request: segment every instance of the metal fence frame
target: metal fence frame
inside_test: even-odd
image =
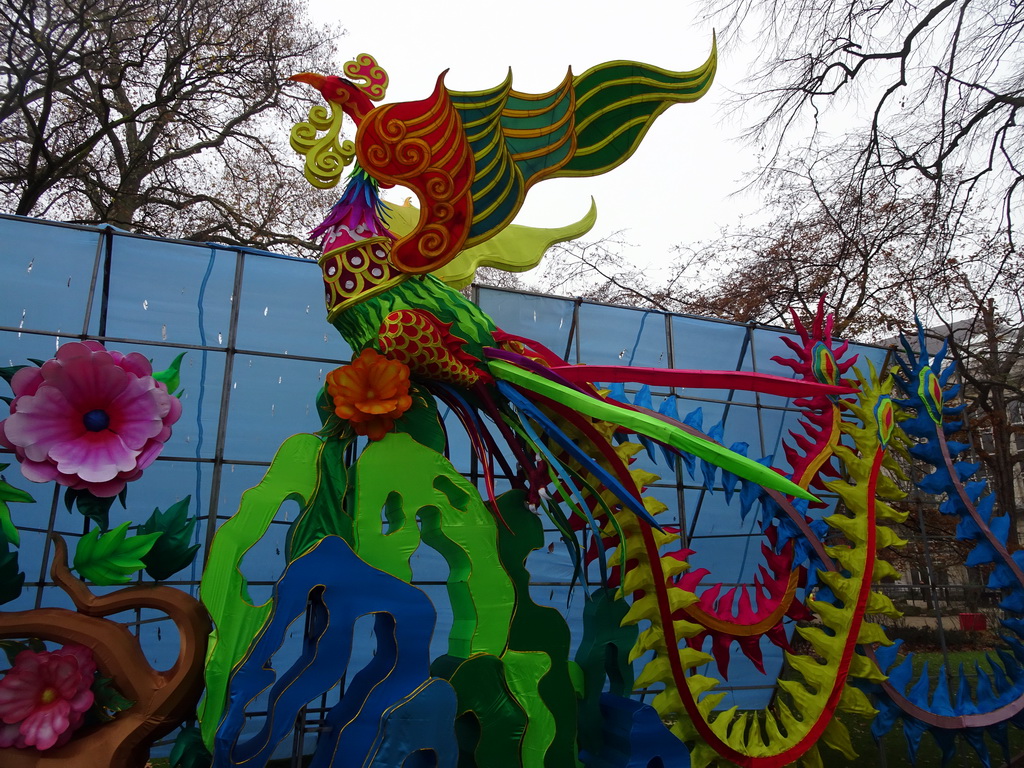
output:
[[[235,510],[227,508],[225,477],[237,467],[256,469],[269,466],[271,456],[255,458],[233,455],[229,443],[230,420],[240,368],[256,359],[280,366],[301,363],[332,368],[347,361],[347,355],[297,353],[240,345],[241,314],[246,311],[247,271],[269,260],[281,260],[319,292],[319,274],[315,262],[247,248],[151,238],[106,227],[96,228],[0,216],[0,226],[8,231],[35,227],[82,232],[96,238],[89,257],[88,282],[80,325],[71,330],[27,323],[0,322],[0,339],[35,337],[58,344],[63,340],[93,339],[119,347],[139,346],[196,352],[204,361],[215,356],[224,362],[221,370],[210,375],[218,380],[216,430],[210,455],[187,456],[170,452],[158,459],[158,465],[185,464],[195,466],[197,475],[208,473],[208,490],[203,501],[202,552],[207,553],[218,522]],[[230,303],[226,336],[213,343],[208,339],[193,343],[117,333],[110,320],[114,291],[110,278],[117,274],[119,254],[148,243],[178,245],[198,258],[221,261],[230,276]],[[758,359],[758,347],[765,334],[787,334],[785,329],[605,305],[589,301],[475,286],[472,297],[507,330],[529,336],[546,329],[537,324],[521,323],[508,303],[555,302],[567,323],[554,348],[572,362],[587,362],[587,347],[604,343],[603,335],[620,329],[594,328],[592,315],[599,310],[617,313],[625,328],[640,318],[633,354],[645,328],[656,328],[665,341],[664,366],[687,367],[677,359],[679,324],[701,323],[705,328],[728,328],[741,339],[732,354],[733,369],[767,370],[767,361]],[[695,394],[672,388],[658,394],[716,407],[725,423],[732,414],[756,414],[756,438],[761,455],[778,443],[779,434],[793,411],[791,405],[755,393],[747,400],[738,399],[737,391]],[[690,478],[677,458],[653,489],[674,500],[683,534],[680,547],[732,537],[752,539],[751,532],[706,534],[700,531],[712,500],[702,482]],[[30,578],[24,586],[35,608],[55,596],[48,572],[51,549],[47,536],[55,531],[71,536],[84,534],[90,524],[86,519],[79,530],[69,530],[60,511],[60,488],[55,486],[37,507],[41,513],[38,525],[25,525],[14,510],[19,527],[44,539],[38,566],[27,558],[21,562]],[[311,708],[297,724],[291,752],[298,756],[309,743],[307,736],[315,732],[327,700],[325,696],[319,708]],[[12,250],[9,242],[0,239],[0,266],[15,269],[29,254]],[[139,634],[167,619],[138,612],[129,622]],[[569,581],[540,576],[530,583],[538,591],[570,588]],[[468,449],[463,460],[466,475],[479,485],[482,471]],[[198,580],[194,573],[192,578],[177,578],[166,583],[196,593]],[[907,589],[929,589],[933,597],[955,589],[938,585],[930,568],[929,585]],[[203,333],[204,282],[199,293],[198,324]],[[253,586],[270,590],[273,579],[255,580]],[[37,259],[46,260],[46,252],[31,254],[29,272]],[[741,682],[721,689],[740,691],[751,688]],[[618,338],[613,345],[627,350],[630,340]],[[766,425],[765,414],[774,414],[774,427]],[[17,297],[0,294],[4,301],[17,303]],[[0,448],[0,461],[14,460]],[[886,356],[885,349],[864,347]],[[444,582],[415,582],[434,587]],[[942,608],[935,602],[941,624]],[[888,587],[895,594],[904,588]]]

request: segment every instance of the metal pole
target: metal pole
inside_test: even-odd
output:
[[[219,501],[219,492],[224,462],[224,448],[226,437],[234,361],[237,354],[236,346],[238,330],[238,321],[240,309],[242,281],[244,268],[244,253],[236,250],[236,264],[232,296],[232,303],[221,396],[210,496],[207,515],[207,526],[204,551],[204,564],[208,557],[217,525],[217,516]]]
[[[675,480],[678,516],[678,523],[680,534],[680,547],[684,549],[689,548],[689,534],[687,529],[685,496],[683,468],[681,457],[673,454],[673,467]],[[665,328],[667,351],[668,368],[675,368],[674,339],[672,324],[672,315],[665,313]],[[668,397],[676,398],[676,387],[671,387]]]
[[[101,261],[101,256],[105,249],[105,240],[112,235],[108,230],[100,230],[95,255],[89,290],[88,290],[82,327],[82,337],[84,338],[88,336],[93,303],[95,298],[95,293]]]
[[[948,679],[950,675],[948,652],[943,623],[943,614],[939,604],[936,586],[936,578],[924,521],[924,509],[916,493],[915,499],[923,552],[927,574],[930,597],[937,621],[938,634],[940,647],[944,662],[944,669]]]

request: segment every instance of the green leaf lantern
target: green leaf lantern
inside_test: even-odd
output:
[[[140,529],[141,534],[158,534],[159,538],[155,542],[150,550],[142,558],[147,573],[155,580],[165,580],[191,564],[195,558],[200,544],[190,544],[198,520],[188,517],[188,510],[191,497],[187,496],[161,513],[158,507]]]
[[[17,598],[21,593],[25,579],[25,574],[19,568],[17,552],[9,549],[8,541],[0,535],[0,604],[5,604]]]
[[[13,487],[0,476],[0,533],[7,541],[16,547],[20,545],[20,535],[12,521],[8,504],[12,502],[17,503],[34,503],[34,498],[25,491]],[[9,464],[0,464],[0,473],[7,468]]]
[[[74,558],[74,568],[82,577],[102,586],[124,584],[130,581],[133,574],[144,567],[143,557],[149,552],[155,542],[162,534],[152,533],[126,537],[131,522],[129,521],[102,535],[99,529],[94,529],[83,536],[78,543]]]
[[[168,393],[176,395],[178,389],[180,385],[180,368],[183,357],[186,353],[182,352],[175,358],[167,369],[152,374],[154,379],[165,384],[167,388]]]
[[[170,768],[210,768],[212,761],[212,757],[204,745],[199,727],[183,727],[177,737],[169,757]]]

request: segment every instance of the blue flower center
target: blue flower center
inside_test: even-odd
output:
[[[109,415],[103,409],[94,409],[83,415],[83,423],[86,429],[93,432],[101,431],[108,428],[110,421]]]

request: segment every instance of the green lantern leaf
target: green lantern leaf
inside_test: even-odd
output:
[[[0,533],[5,539],[16,547],[20,546],[20,535],[11,518],[10,512],[8,502],[21,503],[34,503],[34,499],[29,493],[11,486],[0,474]],[[8,464],[0,464],[0,472],[7,468]]]
[[[81,514],[87,518],[93,520],[100,530],[105,531],[109,529],[109,511],[116,497],[98,497],[87,490],[79,490],[68,488],[65,492],[65,506],[70,513],[75,506]]]
[[[6,657],[8,664],[13,666],[17,655],[26,650],[30,650],[29,643],[15,640],[0,640],[0,648]]]
[[[169,367],[165,370],[153,373],[154,379],[165,384],[169,393],[175,394],[180,385],[180,368],[183,357],[186,353],[182,352],[174,359]]]
[[[9,549],[8,539],[0,536],[0,604],[4,604],[17,598],[21,593],[25,579],[25,573],[20,571],[17,552]]]
[[[206,748],[199,729],[195,727],[183,727],[179,732],[169,757],[170,768],[210,768],[212,761],[212,757]]]
[[[413,385],[409,393],[413,401],[411,408],[395,422],[398,431],[408,433],[418,442],[431,448],[440,453],[444,453],[445,435],[441,427],[435,399],[420,387]]]
[[[117,713],[128,709],[136,703],[124,697],[113,685],[113,678],[105,677],[97,677],[91,689],[94,694],[94,712],[102,723],[112,721]]]
[[[333,401],[322,387],[317,394],[317,410],[322,426],[318,433],[325,438],[343,437],[352,436],[352,429],[349,422],[338,417],[335,412]]]
[[[159,538],[142,560],[149,575],[156,580],[164,580],[191,564],[195,558],[200,544],[190,544],[198,520],[188,517],[188,509],[191,497],[187,496],[161,513],[158,507],[140,529],[141,534],[158,534]]]
[[[0,501],[24,503],[32,503],[36,500],[27,492],[12,486],[4,479],[0,476]],[[0,473],[8,468],[9,464],[0,464]]]
[[[101,536],[99,529],[94,529],[83,536],[79,541],[74,557],[74,568],[82,577],[102,586],[107,586],[127,583],[133,574],[144,567],[142,559],[149,551],[156,540],[160,537],[161,533],[143,534],[125,538],[131,522],[126,522]]]

